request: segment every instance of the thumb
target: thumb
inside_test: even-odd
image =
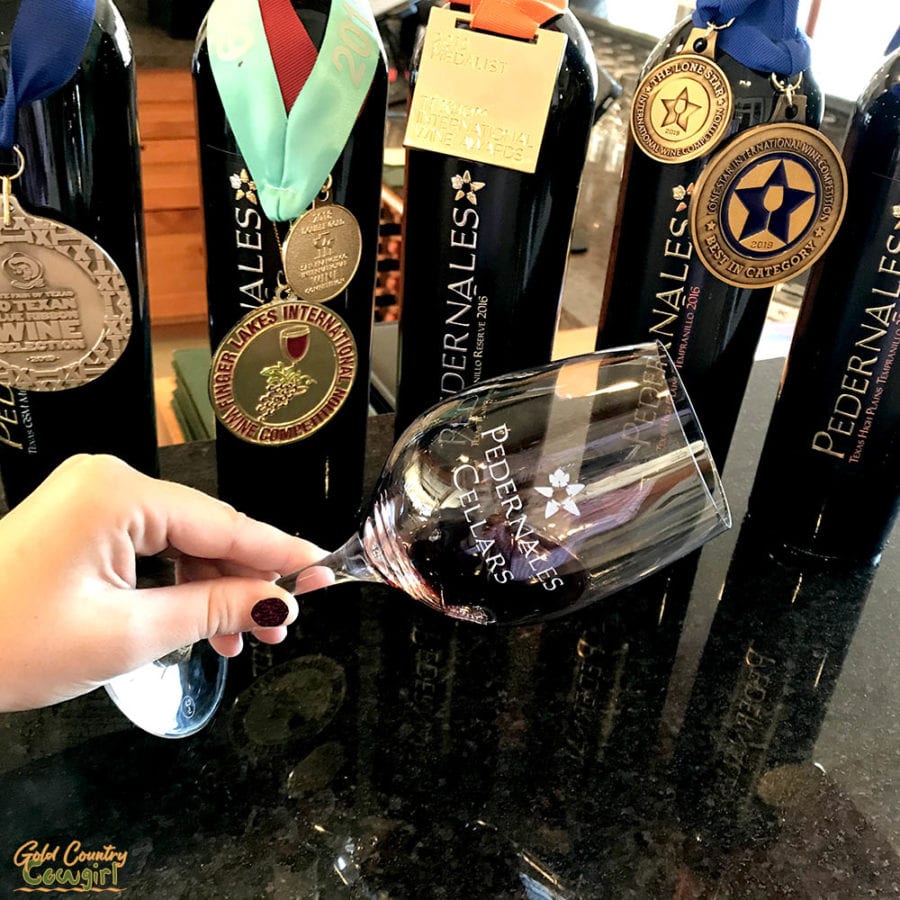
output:
[[[295,597],[267,580],[226,576],[207,580],[188,582],[172,587],[143,589],[139,593],[141,605],[139,627],[141,643],[140,652],[150,661],[188,644],[219,635],[236,634],[264,627],[269,628],[291,624],[298,617],[299,607]]]

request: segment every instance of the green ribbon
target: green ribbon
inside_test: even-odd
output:
[[[256,187],[263,210],[271,221],[288,221],[302,214],[317,196],[344,148],[370,88],[381,52],[381,42],[368,0],[333,0],[317,60],[290,111],[286,111],[257,0],[215,0],[207,17],[207,39],[212,71],[228,120]]]

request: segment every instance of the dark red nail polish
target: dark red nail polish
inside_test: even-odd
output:
[[[289,607],[282,598],[272,597],[258,601],[251,610],[251,617],[256,624],[262,627],[275,627],[283,624],[289,615]]]

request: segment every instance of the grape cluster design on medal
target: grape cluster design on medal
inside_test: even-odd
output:
[[[266,391],[262,394],[255,410],[263,421],[267,418],[290,403],[293,399],[306,393],[312,385],[316,383],[316,379],[293,368],[293,364],[285,364],[280,361],[265,367],[259,373],[266,378]]]

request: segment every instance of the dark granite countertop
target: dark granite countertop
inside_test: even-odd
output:
[[[131,898],[518,898],[881,897],[900,893],[900,656],[897,652],[900,557],[891,546],[877,571],[842,572],[777,563],[740,526],[781,363],[756,365],[725,477],[737,524],[695,558],[588,611],[544,626],[502,631],[445,620],[398,593],[374,587],[341,586],[305,600],[300,623],[284,646],[252,646],[230,667],[228,698],[211,726],[193,739],[170,742],[144,735],[124,720],[103,691],[51,709],[0,716],[0,893],[11,898],[24,885],[13,856],[23,844],[128,851],[118,882]],[[193,444],[164,450],[165,475],[212,490],[212,444]],[[371,478],[388,449],[390,419],[371,420]]]

